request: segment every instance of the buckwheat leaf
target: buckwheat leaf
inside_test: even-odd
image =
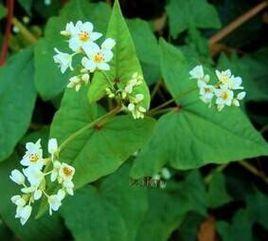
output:
[[[141,63],[141,64],[146,82],[150,85],[160,79],[160,51],[157,40],[152,31],[149,24],[145,21],[140,19],[132,19],[127,21],[128,27],[134,42],[138,57]]]
[[[67,144],[60,156],[63,161],[71,163],[76,169],[76,173],[74,177],[74,181],[76,188],[80,187],[89,182],[94,181],[103,176],[113,172],[136,151],[145,143],[151,134],[154,126],[154,120],[150,118],[146,118],[142,120],[135,120],[129,116],[118,116],[113,118],[104,124],[88,129],[68,144]],[[96,105],[89,105],[86,95],[87,88],[83,87],[78,93],[72,90],[66,90],[60,109],[56,114],[51,127],[51,137],[55,137],[60,144],[68,137],[75,132],[91,122],[99,116],[103,115],[103,111],[100,112]]]
[[[168,163],[170,165],[175,168],[184,170],[198,167],[210,163],[227,163],[231,161],[239,160],[268,154],[268,148],[267,144],[260,134],[256,131],[244,113],[238,108],[232,107],[226,108],[219,113],[215,108],[208,108],[208,106],[199,100],[198,91],[192,91],[191,94],[184,96],[176,100],[180,107],[169,113],[162,116],[158,121],[149,142],[143,147],[135,162],[131,173],[133,177],[150,176],[159,171],[161,167]],[[161,40],[162,56],[162,72],[166,85],[173,97],[177,97],[179,93],[183,93],[188,89],[192,89],[196,83],[185,74],[191,69],[184,58],[180,51]]]
[[[208,194],[207,192],[208,198],[208,203],[211,208],[216,208],[221,206],[231,201],[231,197],[227,192],[225,184],[225,177],[222,173],[218,172],[219,173],[215,173],[209,183],[208,190]]]
[[[64,227],[59,216],[60,215],[55,214],[51,217],[47,215],[47,216],[40,219],[38,221],[34,220],[33,215],[27,222],[23,227],[18,219],[15,219],[16,207],[11,201],[10,199],[12,196],[20,193],[20,187],[10,180],[9,176],[12,169],[19,168],[19,159],[17,155],[13,154],[8,160],[7,162],[0,164],[0,175],[1,179],[0,186],[0,215],[3,220],[12,231],[18,237],[15,239],[26,241],[36,241],[38,236],[38,240],[43,241],[57,241],[63,239]]]
[[[136,241],[137,230],[140,225],[148,207],[146,190],[141,188],[129,186],[129,165],[125,165],[115,173],[104,179],[99,188],[87,186],[77,191],[74,198],[69,198],[62,207],[62,215],[68,228],[72,233],[76,241],[126,241]]]
[[[0,124],[0,161],[2,161],[12,153],[15,146],[24,134],[29,126],[36,97],[36,91],[34,87],[34,83],[33,76],[34,72],[33,59],[33,54],[31,48],[20,52],[10,58],[6,65],[0,68],[0,117],[1,115]]]
[[[235,241],[237,240],[252,241],[253,239],[251,228],[252,223],[250,219],[251,218],[249,212],[245,209],[240,209],[235,215],[232,220],[230,224],[224,221],[221,221],[217,222],[217,230],[220,235],[221,239],[224,241]]]
[[[45,29],[45,36],[36,44],[35,51],[35,81],[36,87],[39,93],[44,100],[48,100],[56,96],[62,92],[67,84],[69,79],[73,74],[70,72],[62,74],[57,66],[52,59],[55,54],[54,47],[64,52],[71,53],[67,43],[62,35],[60,35],[60,31],[64,29],[66,24],[71,21],[75,22],[79,20],[84,21],[90,21],[94,24],[94,28],[99,32],[103,32],[106,28],[110,14],[110,8],[105,3],[90,3],[85,0],[73,0],[66,4],[66,5],[62,10],[59,17],[53,17],[49,19]]]
[[[170,1],[166,8],[167,13],[169,22],[169,27],[172,37],[176,38],[178,34],[188,29],[193,27],[200,28],[219,28],[221,25],[217,12],[213,5],[209,4],[206,0],[190,0],[186,1],[182,0],[170,0]]]
[[[1,19],[6,16],[6,14],[7,12],[5,7],[1,4],[0,5],[0,19]]]
[[[111,81],[116,81],[124,87],[133,74],[136,72],[143,76],[142,70],[140,65],[132,39],[126,23],[122,15],[118,1],[116,0],[113,9],[110,21],[108,27],[106,37],[112,38],[117,42],[113,50],[114,57],[110,63],[111,70],[106,72],[108,76]],[[88,94],[89,102],[91,103],[95,102],[104,96],[106,87],[108,87],[108,82],[102,72],[96,72],[94,76],[93,80],[90,86]],[[148,88],[144,80],[142,84],[135,88],[135,92],[139,93],[144,95],[144,99],[140,104],[147,109],[149,108],[150,100],[150,96]]]

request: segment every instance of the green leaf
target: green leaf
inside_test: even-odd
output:
[[[182,0],[170,0],[170,2],[167,6],[166,9],[169,21],[169,27],[172,37],[176,38],[178,34],[190,28],[220,28],[221,24],[216,10],[213,5],[209,4],[206,0],[190,0],[186,1]]]
[[[186,169],[195,168],[210,163],[229,163],[227,162],[268,154],[267,144],[258,132],[254,128],[245,115],[239,108],[231,107],[219,112],[200,101],[197,90],[185,95],[176,100],[180,107],[169,113],[162,116],[157,123],[150,141],[143,147],[135,162],[131,173],[133,177],[150,176],[157,172],[167,163],[177,169]],[[175,48],[161,40],[162,54],[162,71],[166,85],[173,97],[178,96],[179,93],[184,93],[193,88],[196,83],[190,78],[188,73],[191,68],[187,63],[182,54]]]
[[[34,74],[33,55],[31,48],[20,52],[9,59],[5,66],[0,68],[0,117],[1,115],[0,124],[0,161],[2,161],[12,153],[15,146],[20,139],[24,134],[29,126],[36,97],[36,91],[34,87],[33,72]]]
[[[69,77],[71,77],[72,73],[68,73],[62,74],[53,60],[53,56],[55,55],[54,47],[64,52],[70,52],[67,44],[63,36],[60,35],[60,31],[64,29],[66,24],[71,21],[90,21],[94,24],[95,28],[98,32],[103,32],[106,28],[110,14],[110,8],[105,3],[89,3],[85,0],[72,0],[62,10],[59,17],[53,17],[49,20],[45,30],[45,37],[38,41],[35,48],[35,67],[36,71],[35,76],[35,83],[39,93],[44,100],[48,100],[56,96],[61,93],[67,84]]]
[[[157,40],[152,31],[148,23],[140,19],[132,19],[127,21],[128,27],[134,42],[138,57],[141,63],[144,75],[146,81],[149,85],[155,82],[160,79],[160,51]]]
[[[28,241],[36,241],[38,236],[38,240],[43,241],[56,241],[60,240],[63,236],[64,229],[61,221],[58,215],[54,215],[51,217],[44,217],[38,220],[39,221],[34,220],[34,213],[32,216],[24,226],[21,225],[18,219],[15,219],[16,206],[9,200],[12,196],[20,193],[20,189],[18,185],[11,181],[9,177],[11,170],[16,168],[21,168],[21,166],[19,167],[19,161],[18,157],[14,153],[7,162],[0,164],[0,175],[1,179],[0,186],[0,212],[1,216],[10,229],[15,233],[19,240]]]
[[[119,116],[113,118],[106,123],[100,126],[95,126],[87,130],[67,145],[60,156],[62,160],[72,163],[76,169],[76,173],[74,180],[76,187],[80,187],[88,182],[94,181],[103,176],[115,171],[124,161],[144,144],[152,132],[154,121],[150,118],[146,118],[142,120],[135,120],[129,116]],[[96,105],[89,105],[86,96],[86,89],[85,87],[78,93],[72,90],[67,90],[64,97],[62,104],[53,121],[51,128],[51,137],[55,137],[61,143],[72,134],[88,124],[101,115]]]
[[[33,0],[18,0],[19,3],[24,9],[27,13],[27,14],[31,15],[31,9],[33,2]]]
[[[131,36],[126,23],[122,15],[118,1],[115,1],[114,7],[108,27],[106,36],[112,38],[116,40],[116,44],[113,50],[114,56],[110,63],[111,69],[107,74],[111,81],[119,81],[119,83],[125,85],[131,77],[133,73],[136,72],[143,76],[142,71]],[[93,79],[91,86],[90,84],[88,95],[90,103],[94,103],[105,95],[105,90],[108,85],[107,79],[105,77],[102,72],[96,72]],[[136,88],[135,91],[144,95],[144,99],[141,103],[141,105],[148,109],[150,102],[150,96],[148,88],[145,82],[144,82]]]
[[[231,201],[231,197],[227,192],[225,184],[225,177],[222,173],[218,172],[216,173],[215,173],[210,181],[208,189],[208,203],[210,207],[215,208],[219,207]]]
[[[0,5],[0,19],[1,19],[6,16],[6,14],[7,12],[5,7],[1,4]]]
[[[75,193],[75,197],[71,197],[63,204],[62,214],[68,227],[72,233],[76,241],[92,241],[126,241],[124,240],[135,241],[137,229],[139,227],[147,209],[147,196],[145,190],[135,187],[129,187],[129,166],[125,165],[115,173],[105,179],[98,188],[90,186],[85,187]]]
[[[237,212],[233,218],[231,223],[230,224],[226,222],[223,221],[217,222],[217,229],[223,241],[235,241],[239,240],[248,241],[253,241],[252,237],[251,226],[250,216],[247,210],[243,209],[242,209]]]
[[[253,192],[255,193],[250,193],[246,199],[247,207],[248,210],[251,215],[251,221],[253,222],[257,222],[262,225],[267,229],[268,229],[268,199],[267,195],[258,191]]]

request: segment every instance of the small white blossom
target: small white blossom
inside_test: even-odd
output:
[[[18,206],[22,207],[26,205],[26,203],[25,199],[21,198],[23,197],[19,195],[15,195],[11,197],[11,199],[12,203],[13,203],[17,206]]]
[[[147,110],[143,107],[138,105],[132,104],[134,103],[129,103],[127,107],[130,112],[131,112],[134,119],[140,119],[144,118],[144,114],[146,111]]]
[[[56,48],[54,48],[54,49],[56,53],[53,57],[55,63],[58,64],[60,69],[61,73],[65,73],[65,72],[69,67],[71,71],[72,69],[73,71],[72,63],[72,59],[73,55],[66,53],[64,53],[60,51]]]
[[[81,87],[81,81],[79,77],[78,76],[74,76],[69,79],[69,84],[68,82],[67,88],[75,88],[75,91],[79,91]]]
[[[51,173],[51,177],[50,178],[53,183],[57,178],[59,174],[59,171],[61,167],[61,163],[58,161],[54,161],[53,164],[53,169]]]
[[[62,163],[59,171],[59,182],[61,183],[67,180],[72,180],[73,176],[75,172],[75,168],[70,165],[66,164],[67,163]]]
[[[27,205],[18,209],[15,217],[20,219],[21,224],[24,225],[27,221],[31,215],[32,209],[33,208],[29,205]]]
[[[70,180],[65,180],[63,183],[63,187],[67,194],[68,193],[69,195],[73,195],[74,193],[73,191],[74,187],[74,183]]]
[[[19,170],[15,169],[11,172],[10,178],[11,180],[19,185],[24,185],[25,181],[25,177]]]
[[[48,152],[52,155],[53,155],[57,152],[58,148],[58,144],[56,139],[55,138],[51,138],[50,140],[49,138],[48,145]]]
[[[171,178],[171,174],[168,168],[164,167],[163,167],[161,171],[161,175],[163,178],[163,179],[167,180]]]
[[[49,214],[52,215],[52,211],[58,211],[58,210],[62,204],[62,200],[63,200],[65,196],[65,192],[63,190],[59,190],[56,195],[52,195],[48,197],[49,209]]]
[[[221,89],[216,89],[215,92],[216,98],[217,96],[216,102],[218,110],[221,111],[224,107],[225,105],[230,106],[232,105],[232,103],[234,95],[233,91],[228,89],[223,88]]]
[[[64,35],[70,36],[69,42],[69,46],[73,51],[78,52],[92,47],[93,46],[97,44],[93,43],[102,36],[102,34],[97,32],[93,32],[93,25],[91,22],[87,22],[83,23],[82,21],[78,21],[74,26],[72,22],[68,25],[67,23],[66,29],[61,33]]]
[[[246,92],[242,91],[244,92],[241,92],[237,95],[235,99],[233,99],[233,105],[239,107],[240,105],[239,101],[243,100],[245,98],[246,94]]]
[[[82,62],[81,62],[84,68],[85,68],[91,72],[93,72],[98,69],[98,70],[102,70],[107,71],[105,70],[110,70],[110,66],[109,66],[108,62],[110,62],[113,57],[113,54],[111,50],[113,46],[106,43],[104,43],[108,40],[105,40],[101,47],[101,48],[97,45],[91,46],[88,48],[86,48],[84,49],[87,56],[82,58]]]
[[[25,169],[23,169],[23,172],[29,182],[32,188],[33,187],[38,187],[41,183],[44,178],[44,174],[43,172],[39,170],[40,169],[34,166],[31,166]]]
[[[200,97],[203,102],[207,103],[211,103],[212,100],[214,96],[214,93],[215,89],[213,85],[208,85],[206,84],[202,86],[199,91]]]
[[[192,69],[189,73],[192,79],[203,79],[204,77],[204,72],[203,67],[202,65],[198,65]]]

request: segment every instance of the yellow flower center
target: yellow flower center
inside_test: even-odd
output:
[[[85,42],[89,40],[90,37],[89,36],[88,32],[83,31],[79,33],[79,38],[80,40]]]
[[[29,157],[30,162],[34,162],[33,163],[38,161],[39,159],[39,155],[35,153],[36,154],[30,154]]]
[[[103,62],[104,61],[104,57],[103,54],[99,53],[97,53],[94,57],[94,62],[99,63]]]
[[[222,75],[220,80],[222,80],[220,81],[224,84],[227,84],[229,81],[229,77],[226,75]]]
[[[71,176],[73,172],[71,168],[68,167],[64,167],[63,169],[63,173],[67,176]]]
[[[227,100],[229,96],[230,95],[226,92],[223,92],[221,95],[221,96],[223,100]]]

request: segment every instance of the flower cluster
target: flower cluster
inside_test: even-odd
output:
[[[109,98],[115,98],[122,102],[122,103],[126,108],[127,110],[131,112],[134,119],[144,118],[144,114],[147,110],[141,105],[144,98],[144,94],[137,93],[137,91],[135,91],[136,87],[137,87],[142,84],[143,77],[136,72],[131,76],[131,78],[123,88],[120,86],[106,87],[106,92]]]
[[[20,162],[23,167],[22,172],[16,169],[12,170],[10,177],[12,181],[21,186],[21,190],[22,194],[12,196],[11,201],[17,206],[15,218],[19,218],[22,225],[25,224],[31,215],[32,209],[32,205],[35,201],[40,199],[44,196],[48,202],[49,208],[49,214],[52,215],[52,211],[57,211],[61,205],[64,198],[65,198],[66,194],[73,195],[73,190],[74,186],[72,179],[75,172],[75,168],[67,164],[59,162],[58,157],[58,145],[56,139],[53,138],[49,140],[48,147],[48,151],[51,157],[43,158],[43,152],[40,138],[36,143],[30,142],[26,143],[26,152],[21,161]],[[59,188],[55,193],[49,195],[46,190],[47,184],[48,181],[53,182],[57,181]]]
[[[93,31],[94,25],[90,22],[85,22],[79,21],[74,24],[73,22],[67,23],[65,30],[59,32],[68,39],[68,46],[72,52],[71,54],[62,52],[55,48],[56,53],[53,57],[55,63],[58,64],[60,69],[62,73],[65,73],[68,68],[73,72],[75,69],[76,75],[72,76],[69,80],[68,88],[74,88],[77,92],[83,84],[87,84],[90,78],[90,74],[97,70],[106,71],[110,69],[109,63],[113,57],[112,49],[115,45],[115,40],[109,38],[105,39],[103,43],[99,46],[95,41],[102,37],[102,33],[95,32]],[[73,69],[72,63],[73,57],[76,55],[83,56],[80,60],[80,64]]]
[[[192,79],[196,79],[199,90],[200,98],[203,102],[209,104],[210,107],[215,96],[215,103],[217,107],[218,111],[220,111],[226,106],[240,106],[239,102],[246,96],[246,92],[242,91],[234,93],[245,88],[242,85],[241,87],[242,81],[241,77],[235,77],[229,69],[224,71],[216,70],[217,82],[214,84],[210,84],[210,77],[208,74],[204,74],[204,70],[201,64],[192,69],[189,73]]]

